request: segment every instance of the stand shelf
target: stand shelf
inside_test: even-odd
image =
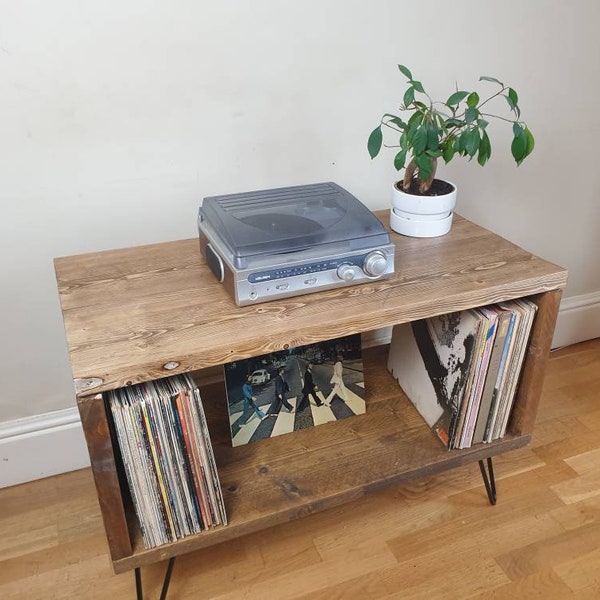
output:
[[[390,279],[241,308],[236,306],[202,260],[196,239],[55,259],[56,272],[80,410],[115,572],[122,572],[225,541],[360,498],[364,494],[412,479],[485,459],[528,444],[532,431],[566,271],[457,216],[451,233],[440,238],[414,239],[391,234],[396,245],[396,273]],[[465,450],[448,451],[433,435],[386,369],[387,346],[379,346],[364,351],[367,414],[235,448],[231,446],[225,391],[216,366],[234,360],[440,314],[525,296],[539,305],[507,436],[502,439]],[[101,392],[130,384],[193,370],[201,390],[230,523],[155,549],[144,550],[118,469]]]

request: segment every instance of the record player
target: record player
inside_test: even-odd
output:
[[[224,284],[236,303],[240,306],[344,286],[354,285],[386,277],[394,273],[394,247],[384,226],[357,198],[335,183],[327,182],[205,198],[199,210],[198,223],[201,251],[208,265],[218,280]]]

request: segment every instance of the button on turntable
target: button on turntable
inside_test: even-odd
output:
[[[388,262],[386,256],[381,250],[377,250],[369,253],[365,258],[363,265],[363,271],[369,276],[374,277],[378,277],[386,272]]]
[[[344,281],[349,282],[354,279],[356,274],[353,266],[347,263],[344,263],[338,267],[336,272],[338,277]]]

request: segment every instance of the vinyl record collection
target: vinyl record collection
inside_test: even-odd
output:
[[[537,307],[534,303],[525,298],[438,316],[394,326],[388,362],[389,369],[426,422],[449,449],[468,448],[477,443],[488,443],[505,435],[507,431],[529,337]]]
[[[113,390],[107,394],[107,401],[113,418],[114,426],[135,511],[139,521],[145,547],[150,548],[165,544],[217,525],[225,525],[227,520],[213,452],[199,391],[189,375],[180,375]]]

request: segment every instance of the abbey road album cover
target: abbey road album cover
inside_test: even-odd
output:
[[[237,446],[360,414],[366,411],[364,397],[365,392],[360,334],[344,337],[228,363],[224,367],[232,445]]]

